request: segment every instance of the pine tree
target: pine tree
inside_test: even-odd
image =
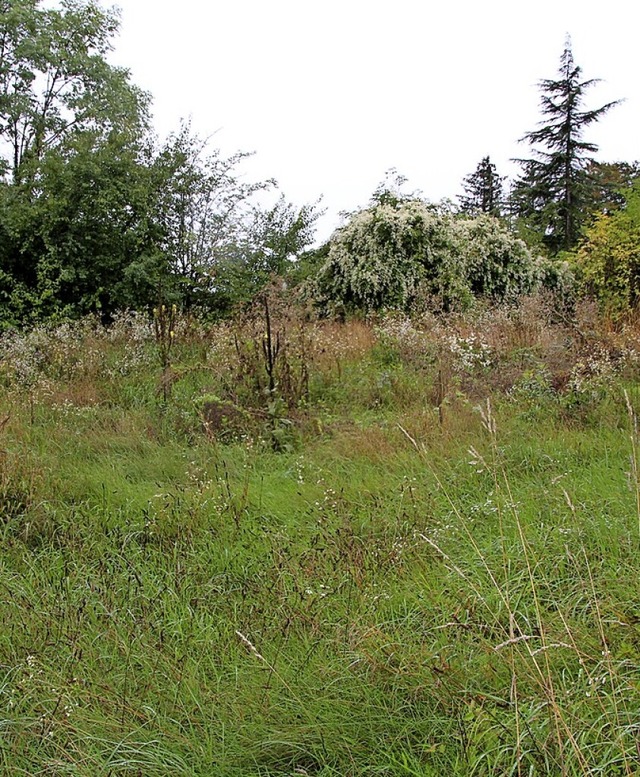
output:
[[[521,140],[533,145],[533,158],[515,160],[522,165],[522,176],[516,181],[512,197],[513,209],[527,227],[537,233],[552,253],[569,249],[576,244],[584,217],[584,206],[589,199],[590,182],[586,170],[598,148],[595,144],[582,140],[584,130],[610,110],[618,101],[608,103],[594,110],[581,110],[585,91],[598,82],[598,78],[581,81],[581,68],[574,63],[570,39],[567,38],[561,60],[558,79],[544,79],[540,83],[543,120],[539,124],[539,128],[526,134]]]
[[[500,217],[503,198],[503,182],[505,178],[498,175],[495,164],[490,161],[490,157],[486,156],[481,161],[474,172],[463,179],[463,187],[465,194],[459,197],[462,212],[476,213],[480,212]]]

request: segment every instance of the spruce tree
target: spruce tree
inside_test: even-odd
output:
[[[503,197],[503,184],[504,178],[498,175],[495,164],[491,162],[490,157],[486,156],[481,161],[474,172],[463,179],[463,185],[464,195],[459,197],[461,211],[472,213],[485,213],[500,217]]]
[[[586,169],[593,160],[592,155],[599,149],[596,145],[582,139],[584,130],[610,110],[618,101],[610,102],[594,110],[582,110],[584,94],[588,88],[597,83],[599,79],[581,80],[581,68],[574,63],[570,39],[566,39],[557,79],[545,79],[540,82],[542,118],[537,129],[526,134],[521,140],[533,146],[533,158],[515,160],[522,165],[522,174],[515,183],[512,199],[513,211],[523,220],[526,227],[538,234],[551,253],[569,249],[576,244],[585,215],[584,207],[590,198],[590,181]]]

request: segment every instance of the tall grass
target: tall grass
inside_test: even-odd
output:
[[[126,315],[107,331],[93,322],[7,335],[0,344],[0,537],[0,771],[9,775],[389,775],[632,775],[638,771],[640,611],[638,607],[640,512],[636,421],[639,333],[632,324],[614,331],[605,321],[554,322],[552,312],[540,301],[465,318],[338,323],[308,321],[291,308],[272,306],[280,350],[267,366],[259,357],[256,322],[248,319],[208,328],[190,320],[172,322],[170,391],[153,326],[142,317]],[[303,377],[308,390],[285,393],[277,371]],[[214,431],[206,416],[213,400],[229,414]],[[277,415],[268,411],[282,386]]]

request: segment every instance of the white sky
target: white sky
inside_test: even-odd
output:
[[[121,10],[121,29],[112,61],[130,68],[133,82],[152,93],[155,126],[161,137],[178,128],[181,118],[191,118],[193,129],[228,154],[238,150],[257,152],[242,168],[251,181],[275,176],[288,199],[299,205],[322,197],[327,213],[319,226],[318,238],[326,238],[339,222],[338,212],[363,206],[391,166],[409,179],[407,190],[418,189],[431,201],[460,194],[462,177],[474,171],[483,156],[490,155],[502,175],[516,172],[509,158],[529,155],[528,146],[516,142],[540,120],[538,80],[555,77],[566,33],[571,33],[575,61],[583,68],[583,77],[604,79],[587,93],[586,107],[595,108],[612,99],[627,99],[588,131],[586,138],[599,144],[602,161],[631,161],[640,158],[640,82],[637,58],[637,32],[640,27],[640,4],[635,0],[539,0],[535,4],[514,0],[325,0],[321,3],[308,0],[116,0]]]

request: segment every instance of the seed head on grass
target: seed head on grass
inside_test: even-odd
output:
[[[249,652],[255,656],[258,659],[268,665],[269,665],[265,658],[261,655],[257,649],[247,637],[240,632],[241,631],[236,630],[235,633],[238,637],[243,645],[247,648]]]

